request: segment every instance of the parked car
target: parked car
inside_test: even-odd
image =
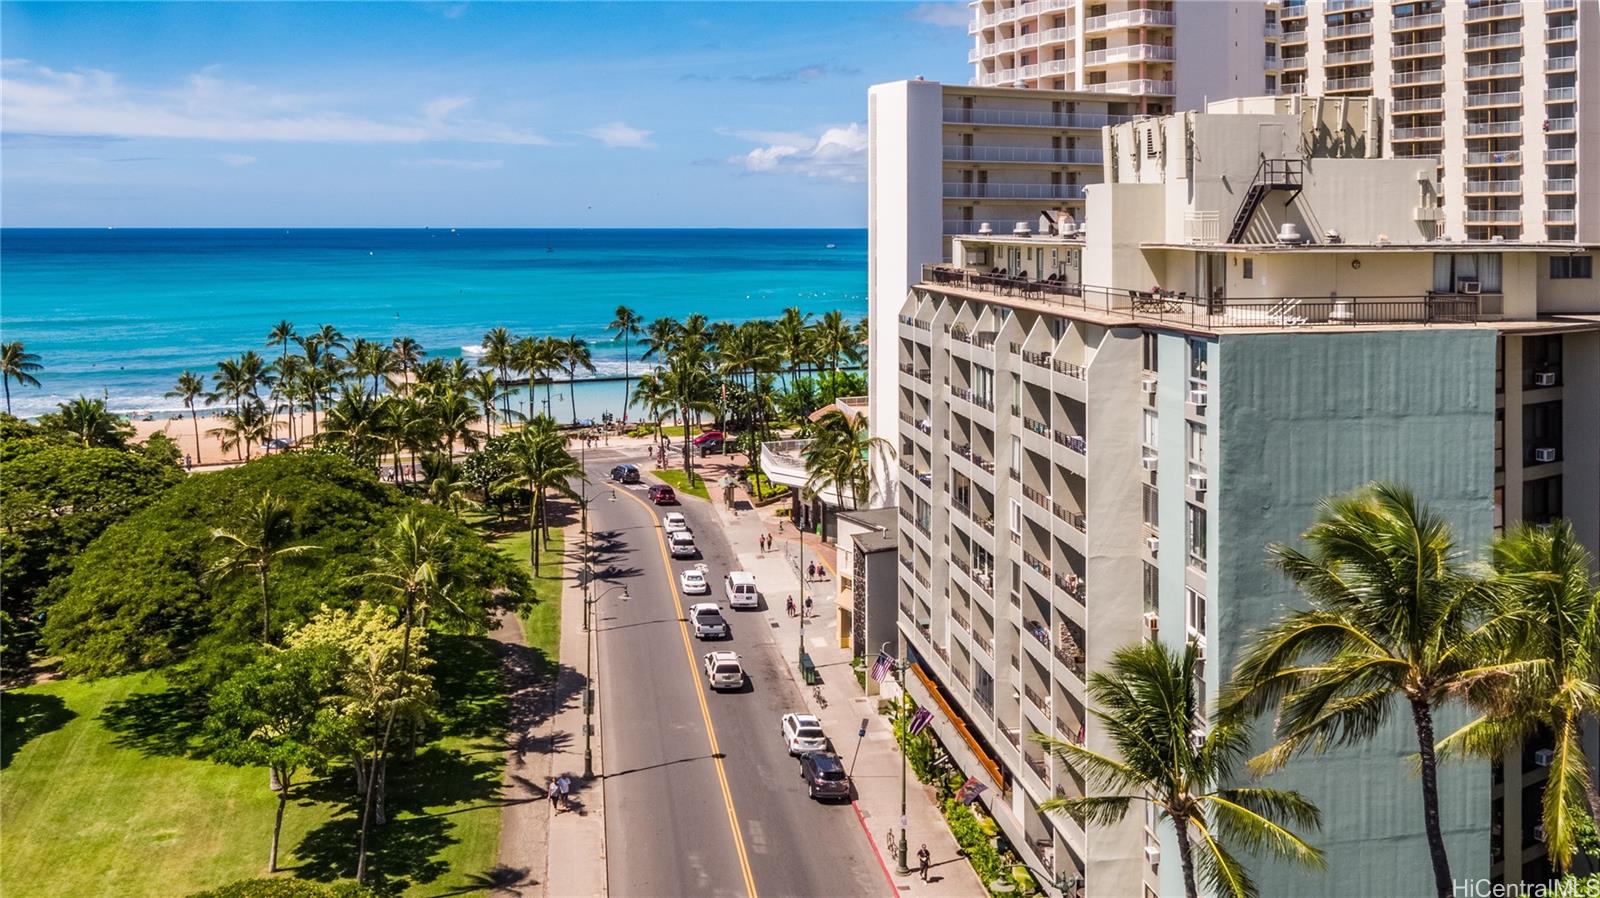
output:
[[[684,515],[680,512],[669,512],[664,517],[662,523],[663,529],[669,534],[679,531],[687,531],[690,529]]]
[[[650,500],[657,505],[679,504],[673,487],[663,484],[654,484],[649,488],[648,495]]]
[[[797,755],[809,752],[826,750],[829,746],[818,718],[813,715],[791,713],[783,715],[781,722],[782,736],[791,755]]]
[[[702,433],[694,437],[692,441],[695,446],[702,446],[713,441],[720,444],[726,440],[724,432],[714,430]]]
[[[730,608],[759,608],[759,596],[754,575],[744,571],[731,571],[725,577],[725,592]]]
[[[670,534],[668,541],[670,554],[674,558],[693,558],[699,556],[699,551],[689,530],[679,530]]]
[[[712,603],[698,603],[690,606],[688,618],[695,636],[700,639],[719,638],[727,638],[731,636],[730,630],[717,605]]]
[[[850,779],[839,756],[829,751],[813,751],[800,755],[800,766],[801,778],[806,781],[809,797],[813,799],[835,798],[848,800],[852,791]]]
[[[615,481],[626,484],[640,483],[640,470],[635,464],[620,464],[611,469],[610,476]]]
[[[679,573],[680,589],[684,594],[697,595],[705,595],[710,593],[710,585],[703,571],[692,568]]]
[[[703,656],[704,671],[711,689],[740,689],[744,683],[744,675],[738,654],[731,651],[713,651]]]

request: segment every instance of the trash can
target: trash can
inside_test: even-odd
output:
[[[816,685],[819,681],[817,669],[808,652],[802,652],[800,656],[800,669],[802,674],[803,682],[807,685]]]

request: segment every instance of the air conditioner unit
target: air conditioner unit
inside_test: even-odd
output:
[[[1534,374],[1533,380],[1535,386],[1542,387],[1548,387],[1556,385],[1556,373],[1552,371],[1539,371]]]
[[[1479,294],[1481,290],[1480,280],[1473,278],[1469,279],[1464,278],[1458,279],[1457,286],[1457,292],[1462,294],[1475,295]]]
[[[1192,473],[1188,475],[1188,484],[1189,488],[1197,492],[1204,492],[1207,488],[1207,475],[1199,473]]]
[[[1149,471],[1156,471],[1158,463],[1158,457],[1155,453],[1143,455],[1141,462],[1142,470]]]
[[[1534,458],[1536,462],[1543,463],[1552,462],[1556,460],[1556,449],[1551,447],[1542,447],[1534,449]]]
[[[1416,206],[1413,212],[1413,220],[1417,222],[1438,222],[1441,216],[1440,211],[1437,207],[1423,206]]]
[[[1161,855],[1161,848],[1157,845],[1147,845],[1145,848],[1145,855],[1148,863],[1154,865],[1159,863]]]
[[[1158,628],[1159,624],[1159,614],[1156,612],[1145,612],[1142,617],[1144,624],[1147,629],[1154,630]]]
[[[1553,759],[1553,749],[1538,749],[1534,755],[1535,764],[1540,767],[1550,767]]]
[[[1145,378],[1142,382],[1142,391],[1146,394],[1155,394],[1157,391],[1157,380],[1154,378]]]
[[[1159,538],[1154,536],[1145,538],[1145,543],[1146,547],[1153,555],[1159,551]]]
[[[1204,390],[1191,390],[1189,394],[1189,400],[1190,404],[1199,408],[1203,408],[1207,403],[1207,392]]]

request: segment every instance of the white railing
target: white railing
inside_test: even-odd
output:
[[[1373,6],[1372,0],[1326,0],[1324,11],[1329,14],[1348,10],[1367,9]]]
[[[1576,209],[1546,209],[1545,214],[1545,220],[1549,223],[1566,224],[1575,223],[1576,217]]]
[[[1325,90],[1329,92],[1337,92],[1349,90],[1367,90],[1372,88],[1372,78],[1368,76],[1357,77],[1328,80],[1325,85]]]
[[[1577,67],[1577,62],[1576,57],[1570,56],[1564,57],[1548,57],[1545,62],[1545,72],[1570,71],[1574,71]]]
[[[1036,199],[1084,199],[1084,187],[1080,185],[1026,184],[997,183],[945,183],[944,196],[949,198]]]
[[[1520,194],[1522,190],[1521,180],[1498,180],[1476,181],[1469,180],[1465,184],[1464,192],[1468,195],[1503,194]]]
[[[1466,41],[1466,51],[1472,51],[1517,46],[1521,44],[1522,38],[1520,31],[1512,31],[1503,33],[1468,37]]]
[[[1479,108],[1495,106],[1520,106],[1522,102],[1522,96],[1520,92],[1497,92],[1484,94],[1470,94],[1466,96],[1465,107],[1470,108]]]
[[[1146,79],[1137,79],[1097,84],[1081,85],[1080,90],[1093,93],[1112,93],[1136,95],[1173,95],[1175,91],[1175,82]]]
[[[1548,179],[1544,181],[1544,191],[1547,193],[1571,193],[1575,192],[1575,179]]]
[[[1280,57],[1276,55],[1266,55],[1264,58],[1264,68],[1270,71],[1278,69],[1280,65]]]
[[[1100,164],[1103,160],[1103,151],[1098,148],[1093,149],[999,146],[945,146],[943,152],[945,160],[965,161],[1068,164]]]
[[[1443,128],[1435,126],[1428,127],[1400,128],[1394,129],[1391,140],[1396,141],[1423,140],[1442,140]]]
[[[1576,39],[1576,26],[1567,26],[1552,27],[1545,30],[1545,41],[1550,42],[1567,41]]]
[[[1270,22],[1265,24],[1264,29],[1264,34],[1266,38],[1271,39],[1281,38],[1283,32],[1280,24],[1276,22]]]
[[[1147,9],[1135,9],[1113,14],[1088,18],[1085,22],[1085,32],[1121,28],[1148,26],[1170,26],[1174,24],[1174,15],[1171,11]]]
[[[1390,83],[1394,85],[1405,85],[1439,83],[1443,83],[1443,74],[1442,69],[1427,69],[1411,72],[1395,72],[1391,74]]]
[[[979,61],[983,54],[981,50],[977,48],[974,48],[969,51],[967,60],[969,64],[973,64]]]
[[[1130,120],[1132,116],[1083,113],[1070,113],[1009,109],[968,109],[953,107],[945,107],[943,119],[947,123],[1053,127],[1097,130],[1105,126],[1119,124]]]
[[[1367,63],[1373,59],[1372,49],[1364,49],[1327,54],[1324,61],[1325,65],[1332,66]]]
[[[1575,118],[1557,118],[1546,120],[1545,130],[1549,132],[1563,132],[1575,130],[1576,125]]]
[[[1516,224],[1521,222],[1521,210],[1482,210],[1466,209],[1464,213],[1464,221],[1469,224]]]
[[[1016,69],[1008,69],[986,74],[979,75],[978,82],[980,86],[986,86],[1009,85],[1018,80],[1018,74]]]
[[[1514,150],[1506,151],[1478,152],[1465,154],[1465,164],[1470,166],[1475,165],[1517,165],[1521,163],[1521,152]]]
[[[1187,242],[1194,243],[1217,243],[1220,239],[1220,217],[1218,212],[1186,212],[1184,223],[1184,237]]]
[[[1325,38],[1330,40],[1343,38],[1364,36],[1372,34],[1372,23],[1369,21],[1337,26],[1327,28],[1325,32]]]
[[[1546,13],[1567,11],[1575,9],[1577,0],[1546,0],[1544,7]]]
[[[1307,68],[1307,57],[1304,55],[1297,55],[1293,56],[1282,56],[1282,67],[1287,70],[1298,70]]]
[[[1039,63],[1039,71],[1044,75],[1066,74],[1075,71],[1076,65],[1076,60],[1071,58],[1048,60]]]
[[[1146,44],[1134,44],[1125,46],[1087,52],[1084,57],[1084,66],[1130,61],[1155,60],[1169,61],[1175,59],[1174,48],[1166,46]]]
[[[1565,87],[1549,88],[1545,90],[1544,95],[1545,102],[1549,103],[1574,101],[1576,98],[1576,88],[1571,86]]]
[[[1547,163],[1568,163],[1576,161],[1576,152],[1575,148],[1551,148],[1544,151],[1544,161]]]
[[[1465,129],[1466,136],[1471,137],[1496,136],[1514,134],[1520,134],[1524,128],[1520,120],[1511,121],[1468,123]]]
[[[1430,13],[1426,14],[1396,17],[1393,21],[1392,30],[1397,31],[1436,27],[1441,27],[1443,23],[1443,15],[1439,13]]]
[[[1465,21],[1470,22],[1496,18],[1502,18],[1516,16],[1520,16],[1522,12],[1522,3],[1502,3],[1488,6],[1480,6],[1467,9],[1465,15]]]
[[[1398,114],[1408,113],[1442,111],[1443,107],[1443,96],[1438,97],[1427,97],[1404,100],[1396,100],[1391,103],[1391,110]]]
[[[1439,55],[1444,53],[1444,45],[1442,41],[1428,41],[1416,43],[1396,45],[1392,47],[1391,58],[1404,58]]]
[[[1522,62],[1507,62],[1493,64],[1469,66],[1466,70],[1466,79],[1510,77],[1516,77],[1522,75]]]

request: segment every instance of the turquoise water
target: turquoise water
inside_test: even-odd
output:
[[[219,359],[253,348],[267,356],[266,332],[286,318],[305,332],[330,322],[351,338],[415,337],[433,357],[473,359],[484,331],[502,325],[518,335],[578,335],[590,341],[599,374],[622,374],[624,348],[604,329],[621,303],[649,319],[701,313],[716,321],[777,316],[788,305],[817,314],[837,308],[852,320],[866,314],[866,232],[862,230],[57,230],[7,229],[0,231],[0,339],[22,341],[42,358],[41,389],[13,389],[13,408],[21,416],[36,415],[75,395],[105,396],[116,411],[138,414],[174,411],[176,403],[161,396],[184,368],[210,373]],[[623,385],[615,382],[580,385],[576,393],[581,418],[621,411]],[[565,384],[554,388],[556,418],[571,417]]]

